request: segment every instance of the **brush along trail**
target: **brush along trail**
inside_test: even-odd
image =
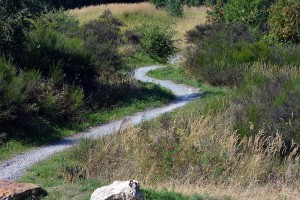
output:
[[[124,117],[123,119],[112,121],[110,123],[104,124],[94,127],[70,137],[65,138],[51,144],[36,148],[7,160],[0,162],[0,180],[15,181],[22,177],[28,168],[39,162],[48,158],[54,154],[68,149],[76,144],[81,139],[96,139],[119,130],[125,128],[129,125],[136,125],[157,117],[165,113],[170,112],[185,105],[190,102],[202,96],[203,93],[197,90],[199,89],[180,84],[176,84],[170,81],[164,80],[159,80],[151,78],[146,75],[149,71],[161,68],[161,66],[152,66],[148,67],[144,67],[134,70],[134,77],[141,82],[150,82],[161,85],[161,86],[171,90],[175,94],[176,99],[167,105],[160,107],[133,114],[133,115]]]

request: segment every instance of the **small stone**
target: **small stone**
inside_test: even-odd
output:
[[[134,180],[129,180],[131,181],[116,181],[114,182],[110,185],[99,188],[95,190],[91,196],[91,200],[143,200],[143,196],[140,190],[140,187],[138,181]]]
[[[23,199],[31,197],[33,198],[36,197],[40,197],[46,195],[47,193],[43,188],[37,185],[29,183],[19,183],[2,180],[0,180],[0,199],[3,200],[19,199]]]

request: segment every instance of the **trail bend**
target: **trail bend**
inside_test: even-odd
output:
[[[196,99],[201,97],[203,93],[196,88],[180,84],[176,84],[171,81],[151,78],[146,75],[149,71],[161,68],[161,66],[152,66],[148,67],[144,67],[134,70],[134,77],[141,82],[150,82],[161,85],[161,86],[171,90],[175,96],[175,100],[164,106],[147,110],[142,112],[138,112],[129,116],[127,116],[119,120],[115,120],[105,124],[94,127],[70,137],[65,138],[53,143],[31,150],[7,160],[0,162],[0,180],[16,181],[23,176],[28,168],[39,162],[48,158],[54,154],[68,149],[76,144],[79,140],[84,138],[91,139],[96,139],[124,128],[128,125],[136,125],[155,118],[165,113],[173,111],[178,108],[182,107],[188,103]]]

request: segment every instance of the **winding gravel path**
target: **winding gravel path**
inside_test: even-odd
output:
[[[176,99],[167,105],[163,106],[163,107],[151,109],[143,112],[139,112],[134,114],[130,116],[125,117],[120,120],[116,120],[106,124],[91,128],[83,132],[71,137],[66,138],[54,143],[31,150],[22,154],[18,155],[11,159],[0,162],[0,180],[7,180],[14,181],[22,177],[28,168],[40,161],[44,160],[48,158],[55,153],[63,151],[68,149],[77,143],[80,139],[85,138],[95,139],[107,134],[110,134],[116,131],[125,127],[129,124],[136,125],[148,120],[155,118],[164,113],[170,112],[176,109],[185,105],[189,102],[201,97],[202,93],[198,91],[198,89],[187,86],[174,83],[170,81],[160,80],[154,79],[146,76],[147,72],[153,70],[160,68],[160,66],[152,66],[150,67],[145,67],[135,70],[134,77],[138,80],[145,82],[150,82],[154,83],[159,84],[163,87],[170,89],[176,96]]]

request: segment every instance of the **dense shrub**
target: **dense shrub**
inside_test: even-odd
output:
[[[270,16],[269,20],[270,30],[270,37],[276,41],[285,42],[289,42],[296,43],[300,42],[300,14],[299,16],[300,8],[300,2],[296,0],[286,1],[287,0],[282,0],[280,1],[279,1],[270,8]]]
[[[213,5],[212,6],[211,10],[207,11],[207,21],[210,23],[218,23],[223,22],[225,21],[224,16],[224,2],[221,0],[217,0],[215,4]]]
[[[84,43],[85,49],[92,55],[97,66],[99,70],[103,74],[103,73],[109,76],[118,71],[122,65],[122,61],[120,55],[118,54],[117,47],[122,43],[120,31],[120,28],[123,24],[112,16],[110,11],[108,9],[99,19],[91,21],[83,25],[82,36]]]
[[[83,32],[82,36],[85,41],[91,37],[93,37],[96,43],[105,43],[109,42],[117,44],[121,42],[120,39],[121,39],[120,32],[120,28],[122,25],[122,23],[112,16],[111,12],[107,9],[100,17],[99,19],[93,20],[83,25]]]
[[[300,67],[300,45],[290,45],[286,46],[278,45],[273,45],[272,47],[271,45],[271,50],[269,55],[267,59],[268,62],[272,64],[275,64],[279,66],[290,65],[294,65]]]
[[[74,86],[70,86],[65,84],[61,87],[56,87],[51,79],[46,81],[40,81],[31,96],[31,99],[35,102],[39,109],[38,112],[39,115],[51,120],[52,121],[56,121],[60,122],[62,120],[66,121],[67,120],[72,120],[77,119],[79,115],[82,111],[79,109],[82,109],[84,104],[84,95],[83,90]]]
[[[268,9],[270,6],[274,1],[275,0],[254,0],[256,1],[250,0],[230,0],[224,7],[224,17],[226,22],[232,22],[244,24],[248,25],[253,28],[257,28],[262,26],[263,24],[267,22],[268,13]]]
[[[233,25],[211,24],[213,25],[205,25],[197,26],[194,30],[187,32],[187,40],[195,44],[191,48],[187,49],[186,58],[186,68],[190,74],[200,81],[204,81],[214,85],[237,86],[242,80],[245,68],[244,64],[250,62],[266,58],[269,54],[269,47],[265,44],[261,42],[255,42],[245,26]]]
[[[148,24],[138,28],[139,30],[142,34],[141,43],[142,43],[142,47],[149,53],[166,61],[168,57],[172,55],[176,52],[176,49],[173,38],[174,34],[175,34],[174,31],[166,27],[162,27],[158,25],[150,24]]]
[[[79,25],[79,21],[73,16],[67,12],[66,12],[62,9],[58,9],[60,10],[53,10],[42,15],[35,19],[34,18],[33,24],[35,28],[41,29],[45,29],[49,28],[54,30],[66,36],[71,37],[79,37],[81,33],[80,30]]]
[[[92,64],[92,56],[86,52],[83,41],[77,38],[69,38],[65,37],[61,34],[55,30],[46,28],[47,29],[37,27],[35,30],[31,31],[29,35],[30,39],[30,50],[27,59],[27,67],[39,69],[43,74],[44,76],[48,77],[49,75],[51,65],[60,61],[62,62],[62,77],[65,82],[70,84],[74,84],[83,88],[86,96],[89,96],[93,89],[94,83],[96,78],[98,74],[96,66]]]
[[[215,5],[212,6],[212,10],[208,11],[207,21],[211,23],[219,22],[232,23],[237,23],[245,25],[251,28],[252,33],[255,33],[257,37],[261,37],[260,32],[268,32],[268,24],[267,26],[268,18],[268,9],[276,0],[254,0],[256,1],[248,0],[233,0],[229,1],[217,0]]]
[[[150,0],[150,2],[156,6],[158,8],[165,8],[170,14],[175,16],[182,17],[183,15],[183,7],[185,2],[182,0]]]
[[[15,67],[13,66],[12,62],[1,57],[0,58],[0,125],[3,126],[2,123],[18,118],[20,114],[29,113],[35,110],[35,105],[29,102],[32,93],[35,89],[37,85],[40,78],[40,74],[36,71],[27,71],[29,72],[21,71],[17,71]]]
[[[245,77],[243,83],[235,92],[235,96],[233,101],[235,105],[236,127],[239,130],[240,134],[249,136],[252,134],[256,134],[262,129],[265,136],[273,136],[277,133],[281,133],[285,141],[293,141],[300,142],[300,137],[299,133],[300,129],[300,124],[299,105],[300,101],[299,78],[299,70],[293,67],[288,67],[281,69],[276,66],[269,65],[262,63],[255,63],[250,69]]]
[[[26,36],[27,30],[30,25],[30,21],[28,19],[38,16],[49,9],[49,5],[46,1],[30,0],[16,0],[12,1],[8,0],[2,0],[0,3],[0,53],[10,57],[14,58],[15,62],[21,63],[24,56],[24,53],[26,49]]]
[[[247,26],[240,24],[236,24],[234,23],[230,24],[216,23],[212,23],[214,24],[210,24],[198,25],[193,29],[187,32],[186,35],[187,42],[195,44],[200,44],[201,42],[209,40],[212,41],[216,39],[219,40],[223,40],[229,42],[233,42],[233,43],[241,41],[247,42],[251,42],[255,41],[255,38],[250,34],[249,29]]]

